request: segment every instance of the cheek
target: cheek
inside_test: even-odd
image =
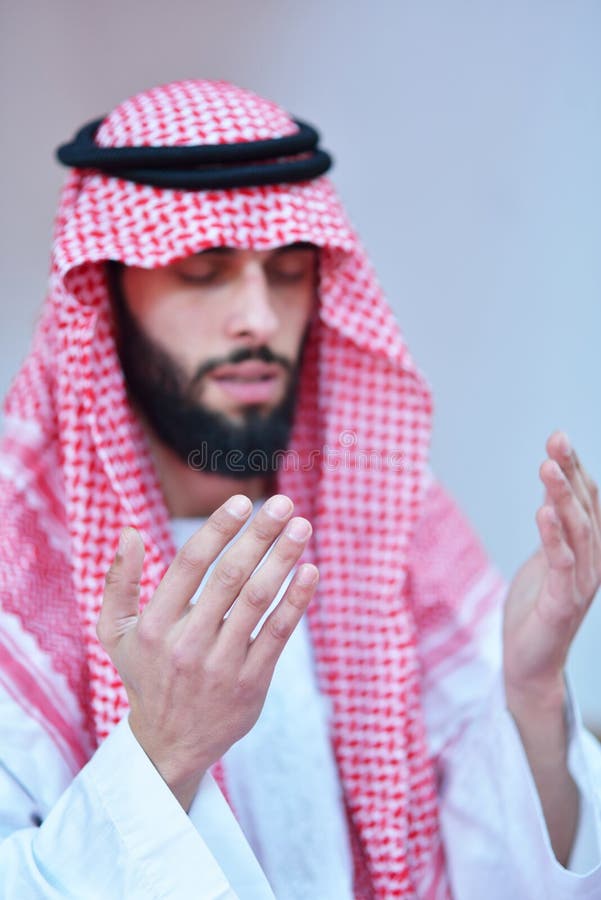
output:
[[[207,332],[210,325],[199,304],[192,301],[189,293],[179,287],[168,269],[145,270],[132,267],[124,272],[123,287],[127,304],[131,313],[138,323],[151,338],[166,349],[176,346],[184,347]]]
[[[194,373],[200,364],[216,353],[216,349],[219,345],[215,331],[214,323],[197,313],[191,314],[185,311],[174,312],[173,315],[157,318],[155,338],[183,367],[190,374]]]
[[[163,302],[159,304],[149,304],[144,308],[139,309],[136,314],[137,321],[152,341],[181,366],[188,375],[193,374],[204,360],[209,357],[217,344],[215,336],[214,323],[201,314],[200,310],[188,307],[172,298],[170,302]]]
[[[309,295],[296,300],[298,302],[286,304],[281,313],[282,331],[282,339],[293,354],[298,352],[312,317],[317,302],[312,293]]]

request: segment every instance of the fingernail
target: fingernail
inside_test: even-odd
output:
[[[305,541],[310,535],[312,530],[310,524],[306,520],[298,518],[299,519],[293,519],[287,526],[285,530],[285,534],[292,539],[299,542]]]
[[[316,582],[318,577],[318,572],[312,565],[303,565],[299,570],[297,580],[300,586],[308,586]]]
[[[272,497],[266,502],[264,507],[267,513],[278,519],[284,519],[291,511],[293,506],[291,500],[287,497],[283,495],[277,495]]]
[[[235,517],[241,519],[247,516],[252,504],[248,498],[243,495],[235,495],[228,500],[225,507],[228,512]]]

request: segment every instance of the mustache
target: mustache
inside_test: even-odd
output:
[[[268,346],[264,345],[257,348],[241,348],[224,357],[212,358],[204,362],[197,370],[190,384],[190,388],[194,388],[202,378],[218,367],[225,365],[233,365],[252,360],[279,365],[289,373],[293,370],[293,363],[285,357],[275,353]]]

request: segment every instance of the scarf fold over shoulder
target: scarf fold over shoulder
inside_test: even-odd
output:
[[[319,595],[308,611],[320,684],[333,703],[333,740],[355,847],[357,897],[447,897],[447,888],[438,827],[434,768],[427,751],[421,706],[415,608],[420,598],[408,598],[409,547],[425,502],[431,410],[429,390],[412,361],[364,253],[326,176],[295,184],[202,191],[160,189],[89,170],[69,174],[56,221],[50,288],[31,352],[15,380],[6,403],[6,434],[0,451],[2,555],[0,570],[2,681],[29,713],[40,719],[76,771],[127,710],[126,691],[94,634],[105,580],[121,528],[128,523],[141,531],[146,547],[141,603],[146,604],[173,555],[168,516],[141,429],[128,404],[114,340],[104,263],[108,259],[153,268],[216,245],[263,249],[305,240],[320,247],[319,314],[306,347],[296,421],[288,455],[279,474],[279,486],[314,525],[313,557],[321,572]],[[105,119],[96,136],[100,146],[178,145],[259,140],[284,136],[294,130],[293,120],[276,105],[222,82],[186,81],[157,88],[124,102]],[[420,633],[428,629],[428,615],[420,616]]]

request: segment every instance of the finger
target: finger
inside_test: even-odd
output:
[[[592,579],[589,588],[590,593],[594,594],[598,588],[601,581],[601,511],[599,501],[599,492],[597,486],[582,464],[575,450],[571,450],[570,462],[575,471],[579,486],[578,497],[590,521],[592,547],[591,560],[593,568]]]
[[[577,610],[579,596],[575,581],[575,556],[565,540],[560,521],[553,507],[543,506],[537,513],[537,522],[543,550],[548,564],[548,584],[549,590],[544,593],[545,601],[541,612],[551,625],[564,625],[572,620]]]
[[[565,432],[557,431],[547,441],[547,450],[551,459],[555,460],[572,486],[578,500],[589,516],[592,512],[592,508],[590,495],[582,475],[577,456],[568,437]]]
[[[561,524],[565,538],[575,557],[578,586],[582,593],[587,594],[591,591],[591,578],[594,571],[594,554],[593,531],[591,520],[579,501],[571,484],[555,460],[546,460],[541,467],[540,474],[547,490],[549,498]]]
[[[598,486],[581,463],[576,453],[574,453],[577,467],[586,490],[589,502],[591,519],[593,523],[595,531],[597,555],[601,558],[601,508],[599,498],[599,491]],[[601,559],[598,560],[601,567]]]
[[[576,452],[572,447],[567,435],[563,432],[555,432],[547,443],[547,450],[559,464],[573,486],[579,501],[589,518],[592,534],[592,554],[596,580],[595,589],[601,577],[601,511],[599,501],[599,494],[597,486],[583,466]]]
[[[214,636],[221,628],[224,616],[236,600],[245,584],[281,532],[292,515],[293,507],[292,501],[283,495],[275,495],[264,504],[243,534],[220,558],[211,574],[191,615],[188,627],[190,640],[197,640],[197,631]]]
[[[141,537],[134,528],[125,528],[120,535],[118,548],[113,562],[106,575],[104,592],[101,610],[96,629],[101,644],[110,653],[124,633],[136,623],[139,611],[140,582],[144,555],[144,547]]]
[[[154,626],[163,627],[177,620],[188,608],[189,604],[204,576],[219,555],[227,545],[238,533],[250,514],[252,507],[251,501],[243,495],[235,495],[213,513],[204,524],[184,545],[176,555],[144,612],[146,619],[151,618]]]
[[[250,679],[258,681],[265,677],[270,678],[276,663],[283,649],[306,610],[314,595],[319,578],[318,568],[311,564],[303,564],[295,575],[279,603],[263,624],[259,633],[250,646],[245,667],[242,671]]]
[[[263,564],[254,573],[244,586],[220,632],[219,644],[226,655],[231,658],[238,658],[241,662],[246,656],[251,635],[263,616],[267,612],[285,581],[303,553],[311,534],[311,524],[305,519],[296,516],[289,522]]]

